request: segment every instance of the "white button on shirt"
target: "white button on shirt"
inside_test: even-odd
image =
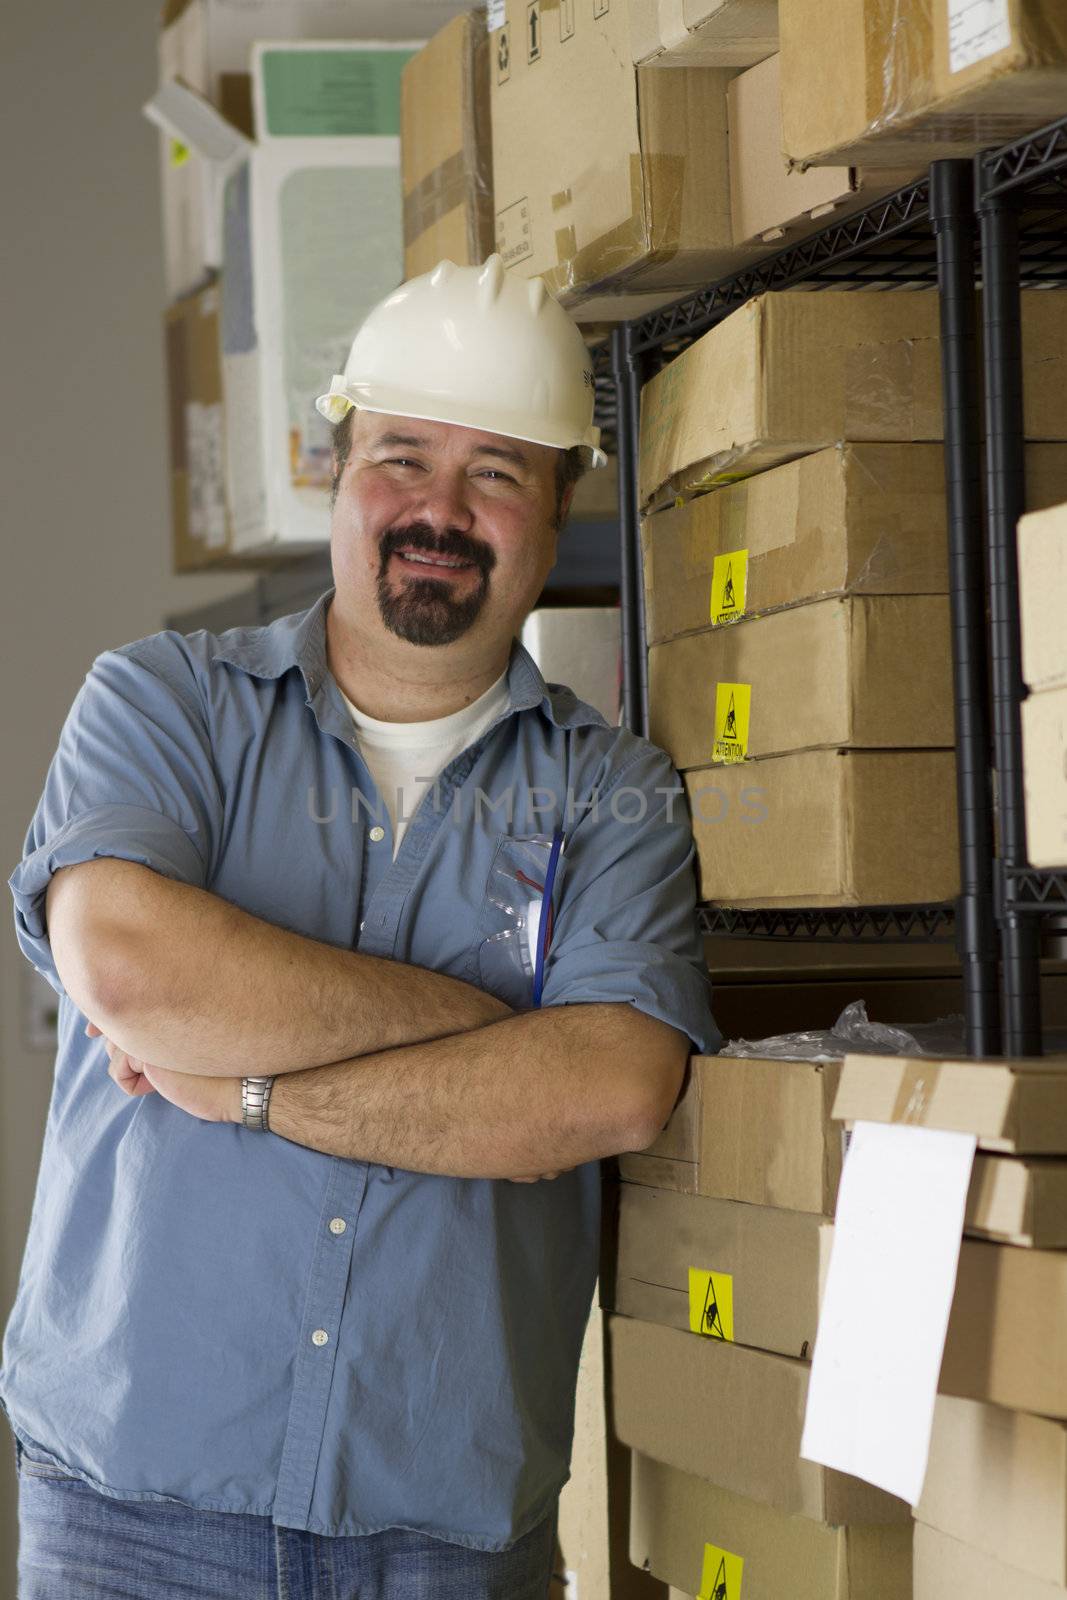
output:
[[[369,830],[369,837],[372,842],[379,842],[385,837],[385,830],[381,826],[376,825]]]
[[[313,1332],[311,1337],[314,1344],[318,1346],[323,1346],[328,1342],[329,1336],[326,1330],[318,1329]]]
[[[329,1226],[330,1231],[337,1235],[344,1233],[347,1225],[344,1219],[339,1217],[335,1217],[330,1221]]]

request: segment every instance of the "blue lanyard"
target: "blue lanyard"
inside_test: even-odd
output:
[[[545,961],[548,945],[548,933],[552,917],[552,898],[555,878],[564,840],[563,830],[558,824],[554,830],[545,876],[537,935],[532,997],[533,1006],[538,1009],[541,1005]]]

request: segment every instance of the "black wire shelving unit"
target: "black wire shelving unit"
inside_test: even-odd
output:
[[[954,941],[962,967],[968,1053],[1040,1053],[1039,951],[1043,914],[1067,911],[1067,871],[1039,873],[1026,864],[1018,706],[1022,698],[1014,526],[1023,506],[1020,287],[1067,287],[1067,119],[975,160],[935,161],[926,177],[690,296],[612,329],[610,352],[619,476],[624,721],[637,732],[648,733],[648,681],[637,476],[641,387],[657,370],[755,294],[788,288],[905,292],[918,286],[939,288],[961,888],[955,903],[882,907],[746,910],[704,904],[699,913],[706,934],[794,940]],[[984,275],[982,351],[978,339],[978,274]],[[985,381],[985,467],[978,401]]]
[[[1016,524],[1026,505],[1021,290],[1067,288],[1067,118],[975,159],[975,184],[981,246],[983,373],[986,422],[985,457],[985,524],[988,568],[991,702],[999,847],[994,883],[995,905],[1001,940],[1001,984],[1003,1048],[1009,1054],[1030,1055],[1042,1052],[1039,958],[1042,936],[1052,916],[1067,917],[1067,867],[1043,871],[1027,864],[1020,709],[1025,693],[1021,669]]]

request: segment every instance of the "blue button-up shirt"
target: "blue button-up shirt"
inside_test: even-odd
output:
[[[325,654],[326,591],[305,613],[222,633],[164,631],[97,656],[72,706],[11,884],[20,947],[60,994],[55,1080],[21,1278],[4,1339],[0,1394],[12,1428],[35,1456],[55,1462],[108,1496],[267,1516],[281,1526],[343,1536],[403,1526],[483,1551],[505,1548],[549,1514],[568,1473],[578,1358],[597,1273],[600,1197],[597,1161],[540,1184],[442,1177],[332,1156],[284,1139],[190,1116],[157,1094],[131,1099],[108,1077],[106,1049],[62,987],[46,938],[44,891],[57,868],[101,856],[124,858],[217,894],[257,916],[323,942],[442,971],[529,1007],[533,885],[555,826],[565,830],[542,1003],[625,1002],[684,1031],[703,1052],[719,1047],[695,919],[692,840],[677,777],[662,751],[607,722],[566,688],[549,685],[517,642],[509,662],[509,709],[427,791],[392,860],[392,833]]]

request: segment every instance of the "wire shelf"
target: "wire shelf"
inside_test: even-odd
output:
[[[706,904],[699,906],[700,929],[704,935],[799,940],[849,940],[892,943],[917,942],[952,942],[955,929],[955,905],[951,902],[923,905],[829,908],[745,909]]]
[[[1004,910],[1018,912],[1067,914],[1067,867],[1060,869],[1009,868],[1004,870]]]

